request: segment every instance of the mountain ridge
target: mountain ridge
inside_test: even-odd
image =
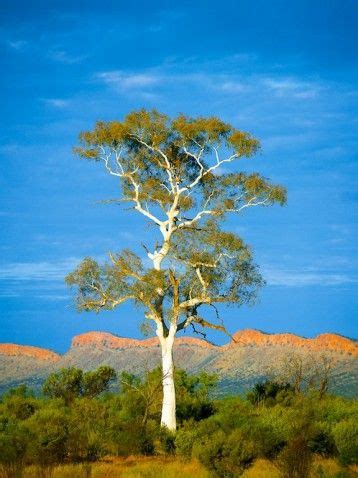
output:
[[[61,355],[49,349],[34,346],[26,345],[22,345],[10,343],[0,343],[0,354],[10,356],[23,356],[37,359],[46,361],[55,362],[61,359]]]
[[[260,381],[280,375],[290,361],[294,364],[302,360],[302,365],[307,372],[312,373],[329,364],[331,376],[331,388],[332,392],[348,396],[358,396],[358,349],[356,341],[331,333],[321,334],[314,338],[306,338],[291,334],[267,334],[257,330],[245,329],[235,333],[230,342],[220,346],[214,345],[196,337],[177,337],[174,346],[174,358],[176,366],[190,373],[206,372],[216,374],[219,380],[218,394],[239,393],[244,392]],[[125,371],[139,376],[160,365],[161,355],[158,338],[154,337],[141,340],[121,337],[107,332],[90,331],[73,337],[71,345],[65,353],[60,355],[50,350],[36,347],[13,344],[0,344],[0,393],[23,382],[36,390],[40,390],[42,384],[48,375],[62,368],[75,367],[88,371],[103,365],[108,365],[114,368],[118,374]]]
[[[334,333],[322,333],[313,338],[308,338],[290,333],[268,333],[253,329],[244,329],[238,331],[232,335],[232,340],[226,344],[222,345],[216,345],[199,338],[193,337],[177,337],[176,342],[176,346],[185,345],[192,345],[207,348],[216,348],[220,349],[242,345],[256,345],[260,346],[271,345],[283,345],[299,347],[306,347],[313,350],[329,350],[338,352],[351,354],[358,357],[358,348],[356,340]],[[122,349],[140,347],[151,348],[159,345],[158,339],[155,337],[144,339],[138,339],[122,337],[108,332],[94,331],[90,331],[74,336],[72,339],[70,349],[64,354],[60,354],[50,349],[28,345],[22,345],[11,343],[0,343],[0,354],[11,356],[26,356],[54,362],[58,360],[74,347],[94,346],[101,347],[106,347],[112,349]]]

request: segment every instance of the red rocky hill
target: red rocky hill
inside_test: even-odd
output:
[[[219,375],[222,391],[236,391],[245,389],[257,381],[269,375],[293,354],[303,357],[307,363],[321,360],[324,355],[332,364],[332,390],[342,394],[357,395],[358,350],[356,341],[334,334],[323,334],[313,338],[305,338],[290,334],[268,334],[255,330],[242,330],[234,334],[232,339],[227,345],[215,346],[195,337],[180,337],[176,339],[174,351],[176,366],[194,372],[205,370]],[[0,344],[0,390],[19,383],[26,382],[37,387],[50,372],[62,367],[75,366],[88,370],[103,364],[111,365],[118,371],[126,370],[133,373],[139,373],[160,365],[160,349],[157,337],[142,340],[123,338],[106,332],[89,332],[74,337],[70,349],[63,356],[42,348],[9,344]]]
[[[234,347],[238,345],[248,345],[265,346],[269,345],[290,346],[296,348],[305,348],[309,350],[323,352],[332,351],[345,354],[346,353],[358,356],[358,348],[356,342],[348,338],[335,334],[328,333],[319,335],[315,338],[306,338],[287,333],[279,334],[268,334],[255,330],[246,329],[248,330],[239,331],[233,335],[233,339],[229,346]]]
[[[20,345],[7,343],[2,343],[4,344],[0,344],[0,355],[12,357],[27,357],[37,359],[41,361],[54,362],[60,360],[61,356],[55,352],[45,349],[37,347]]]

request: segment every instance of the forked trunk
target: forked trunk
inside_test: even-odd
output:
[[[171,431],[176,431],[176,401],[175,392],[174,375],[173,356],[172,352],[173,346],[173,337],[168,337],[161,340],[162,362],[162,374],[163,396],[161,422],[161,426],[166,428]]]

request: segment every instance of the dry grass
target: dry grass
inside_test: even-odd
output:
[[[22,478],[194,478],[209,478],[210,474],[201,464],[194,460],[190,461],[183,461],[177,458],[159,457],[134,457],[122,458],[114,457],[89,465],[84,464],[72,465],[64,465],[51,470],[42,470],[35,466],[29,467],[24,471]],[[310,478],[358,478],[358,467],[354,466],[344,470],[335,460],[318,458],[314,462]],[[255,462],[253,466],[244,472],[241,478],[282,478],[278,469],[271,461],[260,459]],[[0,478],[6,478],[9,476],[0,471]]]
[[[100,463],[94,466],[91,478],[177,478],[181,477],[186,478],[209,478],[209,474],[202,465],[195,461],[187,462],[172,458],[156,458],[130,457],[124,460],[115,459],[110,463]]]
[[[40,470],[36,467],[30,467],[25,470],[22,478],[193,478],[209,478],[209,473],[196,461],[185,462],[174,458],[150,457],[129,457],[127,458],[115,458],[95,463],[90,466],[81,464],[75,465],[65,465],[55,468],[51,474],[45,474],[40,475]]]
[[[313,464],[310,478],[358,478],[358,467],[354,466],[344,469],[338,464],[336,460],[330,459],[316,458]],[[274,464],[267,460],[260,459],[253,463],[255,464],[243,473],[242,478],[282,478],[278,468]]]
[[[340,466],[337,461],[333,459],[329,459],[317,458],[314,462],[312,472],[312,478],[358,478],[358,468],[355,464],[345,469]]]
[[[268,460],[258,459],[253,465],[253,466],[246,470],[242,476],[242,478],[280,478],[280,474],[277,468],[270,462]]]

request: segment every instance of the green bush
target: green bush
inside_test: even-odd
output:
[[[267,396],[260,406],[240,396],[213,399],[211,394],[216,379],[206,374],[191,376],[183,371],[176,371],[177,380],[178,430],[175,435],[159,428],[162,395],[160,369],[154,369],[141,378],[122,373],[119,392],[115,393],[105,392],[113,376],[110,368],[102,367],[96,371],[85,373],[71,369],[54,376],[47,383],[52,387],[47,397],[36,397],[25,387],[21,386],[6,393],[0,400],[0,476],[19,477],[24,466],[31,465],[36,468],[35,477],[51,476],[57,464],[88,464],[107,455],[175,455],[188,459],[197,457],[213,475],[220,477],[240,476],[257,458],[268,459],[278,464],[284,477],[303,478],[314,468],[314,473],[320,473],[319,467],[312,468],[312,459],[315,454],[326,458],[338,456],[342,464],[349,465],[357,462],[357,401],[330,396],[318,399],[316,394],[294,394],[273,384],[265,388]]]
[[[175,446],[177,454],[182,456],[187,459],[190,459],[192,456],[192,452],[194,444],[198,437],[197,429],[193,420],[190,420],[184,424],[177,432],[175,438]]]
[[[116,377],[116,373],[114,369],[108,366],[100,366],[98,369],[84,373],[83,371],[74,367],[64,368],[57,372],[50,374],[43,385],[42,390],[44,395],[50,398],[60,398],[64,400],[66,405],[71,404],[76,398],[83,397],[93,398],[108,390],[109,385]]]
[[[257,449],[255,443],[246,437],[242,430],[236,429],[228,436],[221,430],[220,430],[198,442],[194,444],[193,452],[194,456],[216,476],[230,478],[242,474],[245,469],[250,466],[257,456]]]
[[[332,434],[324,430],[317,430],[309,440],[308,445],[311,451],[324,457],[327,457],[335,455],[337,451],[334,440]]]
[[[37,411],[28,421],[27,426],[29,433],[29,439],[27,453],[27,460],[31,463],[36,463],[45,466],[52,466],[65,461],[68,454],[69,420],[68,411],[64,408],[57,408],[47,407]]]
[[[0,432],[0,464],[3,470],[4,474],[8,478],[16,477],[21,477],[27,446],[28,439],[27,430],[22,425],[15,422],[8,422],[2,429]]]
[[[292,438],[280,454],[278,462],[283,478],[308,478],[309,476],[313,456],[308,446],[307,440],[303,435],[299,435]]]
[[[175,442],[176,434],[165,428],[161,428],[159,436],[161,444],[162,448],[162,449],[166,454],[170,455],[174,455],[176,450],[176,446]]]
[[[266,380],[268,381],[258,383],[254,385],[253,389],[247,393],[247,400],[254,405],[258,406],[262,404],[268,406],[272,406],[279,402],[286,402],[293,396],[294,390],[292,386],[288,383],[283,384],[270,380]]]
[[[342,464],[346,465],[351,464],[358,464],[358,430],[357,421],[352,418],[351,419],[345,420],[335,425],[333,429],[333,435],[336,446],[339,454],[339,458]]]

